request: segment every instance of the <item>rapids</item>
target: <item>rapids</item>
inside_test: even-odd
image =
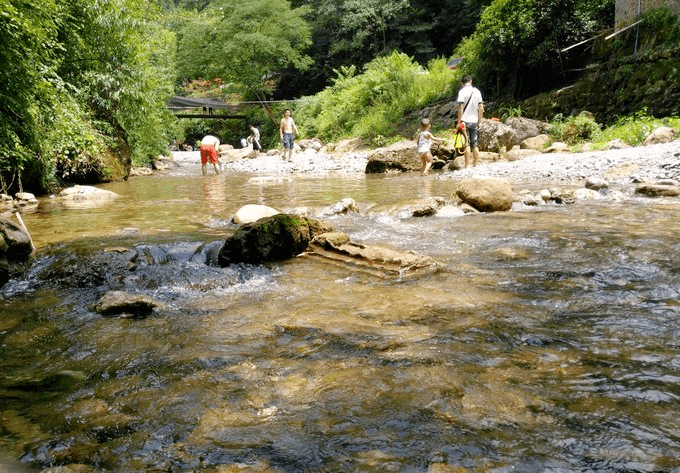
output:
[[[23,214],[39,253],[27,277],[9,282],[0,292],[0,471],[36,471],[57,465],[88,465],[93,471],[262,472],[680,472],[680,231],[680,200],[640,198],[624,186],[625,201],[605,200],[515,208],[506,213],[463,215],[449,210],[428,218],[400,218],[383,214],[324,215],[325,208],[348,196],[362,207],[430,196],[451,197],[451,180],[407,174],[367,175],[361,173],[285,174],[266,179],[235,171],[203,177],[196,162],[188,161],[170,171],[103,186],[123,196],[103,206],[70,208],[43,197],[38,208]],[[415,279],[383,278],[303,257],[264,266],[211,267],[201,261],[201,248],[234,232],[230,216],[243,205],[252,203],[319,215],[355,241],[422,253],[445,263],[445,271]],[[123,275],[102,275],[98,283],[73,287],[41,277],[60,260],[74,255],[88,265],[88,255],[105,250],[149,255],[146,261]],[[168,307],[144,319],[102,317],[87,308],[110,285],[163,300]],[[533,182],[524,184],[537,189],[551,183]]]

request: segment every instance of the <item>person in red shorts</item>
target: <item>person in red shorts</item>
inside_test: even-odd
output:
[[[211,135],[206,135],[201,141],[200,152],[203,176],[207,174],[207,165],[208,161],[213,164],[216,174],[220,175],[220,170],[218,158],[218,153],[220,142],[219,138]]]

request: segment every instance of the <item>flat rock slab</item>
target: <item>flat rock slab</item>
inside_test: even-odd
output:
[[[418,254],[412,251],[399,251],[383,247],[359,244],[351,241],[348,235],[341,233],[327,233],[316,236],[310,243],[307,249],[306,256],[314,256],[361,269],[375,275],[384,277],[393,276],[405,277],[420,275],[435,272],[443,269],[443,265],[439,262],[428,256]]]

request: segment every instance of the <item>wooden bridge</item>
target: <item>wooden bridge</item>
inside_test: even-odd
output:
[[[259,103],[255,102],[232,104],[223,102],[217,99],[201,98],[193,98],[178,96],[174,96],[168,102],[168,108],[174,112],[177,118],[202,119],[237,119],[248,120],[246,115],[237,114],[245,108],[251,106],[259,106]],[[184,113],[182,111],[195,110],[200,108],[203,113]],[[222,110],[222,113],[215,113],[216,110]]]

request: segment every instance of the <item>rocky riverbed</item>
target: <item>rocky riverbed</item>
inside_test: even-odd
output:
[[[490,163],[483,163],[478,166],[440,175],[449,178],[468,177],[474,175],[485,177],[499,177],[514,181],[581,181],[590,177],[596,177],[619,183],[652,182],[668,180],[676,180],[680,178],[680,139],[669,143],[620,149],[579,153],[555,153],[534,155],[515,161],[498,161]]]
[[[680,139],[668,143],[609,150],[577,153],[543,153],[512,161],[499,160],[489,161],[482,160],[478,166],[460,170],[435,172],[428,178],[447,179],[459,179],[473,176],[505,178],[510,181],[542,181],[579,182],[592,177],[608,180],[612,183],[626,184],[672,180],[680,180]],[[354,151],[338,156],[309,149],[295,154],[292,161],[285,161],[275,153],[263,154],[256,158],[240,160],[223,164],[225,170],[262,174],[287,175],[305,173],[317,174],[332,173],[364,173],[371,150]],[[174,152],[173,157],[176,162],[199,162],[198,152]]]

